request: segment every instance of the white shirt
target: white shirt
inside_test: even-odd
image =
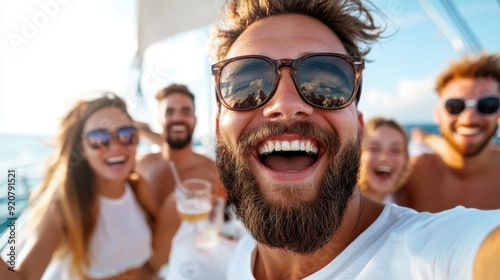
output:
[[[411,209],[402,207],[389,203],[374,223],[361,234],[339,255],[323,268],[304,279],[308,280],[339,279],[429,279],[472,279],[472,273],[475,256],[482,242],[496,227],[500,226],[500,210],[484,211],[459,207],[435,214],[425,213],[419,213]],[[229,266],[227,279],[234,280],[254,280],[252,269],[252,254],[256,246],[256,242],[249,234],[240,239],[235,255]]]

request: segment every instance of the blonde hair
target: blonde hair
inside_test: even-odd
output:
[[[464,57],[462,59],[451,62],[449,66],[438,78],[436,84],[436,90],[440,96],[444,87],[452,80],[462,78],[493,78],[500,84],[500,54],[492,54],[482,53],[481,55],[473,57],[474,56]]]
[[[34,216],[30,217],[30,225],[35,227],[40,221],[42,216],[47,213],[49,207],[54,206],[61,215],[65,237],[65,242],[57,251],[59,256],[71,255],[71,261],[70,270],[83,278],[83,267],[89,265],[88,252],[89,243],[96,224],[98,210],[97,191],[93,183],[93,171],[83,156],[82,136],[85,123],[91,115],[104,108],[116,108],[123,112],[127,117],[131,119],[127,111],[125,102],[113,93],[105,92],[102,97],[89,101],[78,101],[61,121],[56,139],[56,147],[53,155],[49,158],[42,183],[39,188],[30,195],[30,202]]]

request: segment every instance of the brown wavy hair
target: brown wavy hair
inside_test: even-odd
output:
[[[219,61],[225,58],[230,47],[241,34],[252,24],[261,19],[274,16],[286,14],[303,14],[314,18],[320,21],[327,26],[339,37],[343,44],[349,55],[359,57],[365,56],[370,50],[368,44],[377,40],[380,36],[384,29],[376,25],[371,13],[376,12],[383,15],[374,5],[367,1],[355,0],[338,1],[326,0],[242,0],[235,0],[226,3],[220,20],[215,26],[211,36],[211,40],[212,56],[214,60]],[[364,49],[360,48],[360,44],[365,44]]]
[[[477,56],[467,56],[462,58],[462,59],[451,62],[448,68],[437,78],[436,89],[440,96],[444,87],[452,80],[462,78],[492,78],[500,83],[500,53],[493,54],[483,53]]]
[[[40,187],[31,194],[30,203],[33,207],[32,212],[35,216],[29,221],[34,227],[52,205],[61,215],[65,237],[65,243],[57,250],[58,256],[71,255],[71,263],[70,270],[83,278],[83,268],[89,264],[88,253],[89,243],[95,227],[98,213],[97,191],[93,181],[94,175],[93,171],[83,156],[82,136],[84,125],[90,116],[104,108],[116,108],[132,119],[127,110],[125,101],[113,93],[104,92],[101,97],[88,101],[78,101],[63,118],[60,124],[56,139],[56,147],[53,154],[48,160],[44,178]]]

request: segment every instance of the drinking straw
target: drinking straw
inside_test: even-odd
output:
[[[175,164],[171,159],[169,162],[169,163],[172,173],[174,177],[174,179],[176,183],[177,188],[181,189],[182,190],[181,186],[182,186],[180,178],[176,169]]]

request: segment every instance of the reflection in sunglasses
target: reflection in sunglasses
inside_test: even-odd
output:
[[[293,68],[292,78],[299,94],[305,102],[317,108],[334,110],[343,108],[351,104],[355,96],[359,96],[358,88],[361,80],[361,72],[364,66],[364,60],[334,53],[317,53],[308,54],[296,59],[285,59],[275,60],[264,56],[254,55],[237,57],[222,61],[212,66],[212,72],[216,81],[216,90],[218,102],[227,108],[233,110],[251,110],[263,105],[271,99],[276,89],[280,75],[280,67],[289,67]]]
[[[122,126],[112,133],[105,129],[95,129],[87,132],[85,138],[91,148],[96,150],[102,147],[108,147],[113,136],[115,136],[119,143],[124,146],[134,145],[138,143],[138,133],[136,128],[132,126]]]

